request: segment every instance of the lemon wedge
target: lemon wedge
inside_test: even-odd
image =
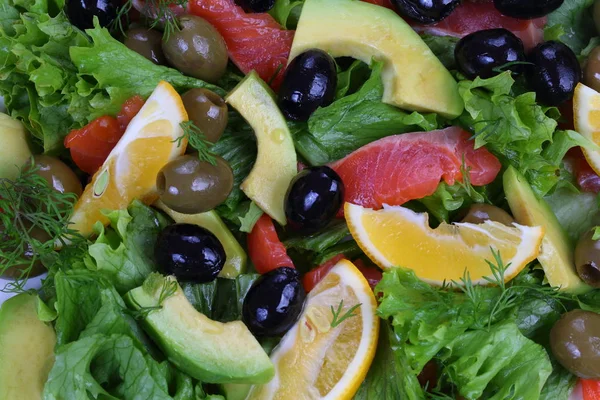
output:
[[[474,284],[487,284],[485,277],[491,277],[491,270],[486,260],[494,261],[494,255],[491,250],[498,251],[506,268],[504,275],[506,281],[512,279],[530,262],[538,256],[544,233],[543,228],[518,225],[507,226],[498,222],[488,221],[482,224],[461,223],[453,224],[442,223],[435,229],[429,228],[428,213],[416,213],[407,208],[396,206],[387,206],[378,211],[347,203],[345,203],[345,215],[351,234],[365,253],[378,265],[384,269],[399,267],[411,268],[419,278],[431,284],[439,285],[452,281],[459,281],[467,270]]]
[[[183,133],[180,123],[189,119],[180,96],[169,83],[161,81],[139,112],[129,124],[124,134],[101,167],[86,187],[81,197],[75,205],[70,227],[85,236],[90,235],[94,224],[99,221],[106,225],[109,221],[101,210],[117,210],[125,208],[136,198],[150,205],[157,199],[156,178],[159,171],[164,165],[184,153],[188,141],[176,141]]]
[[[253,386],[246,400],[309,400],[324,399],[331,400],[352,399],[365,377],[375,355],[379,330],[379,319],[376,315],[377,302],[367,281],[356,267],[349,261],[341,260],[308,295],[304,310],[297,323],[291,328],[271,354],[271,359],[276,369],[275,377],[267,384]]]

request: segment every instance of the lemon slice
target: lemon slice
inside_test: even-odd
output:
[[[175,140],[184,134],[179,124],[188,119],[182,100],[176,91],[169,83],[161,81],[139,112],[129,124],[124,134],[85,190],[75,207],[71,220],[71,227],[86,236],[92,233],[92,227],[97,220],[106,225],[109,221],[101,210],[116,210],[126,208],[135,198],[149,204],[158,198],[156,186],[156,175],[163,166],[183,153],[187,145],[185,139],[179,143]]]
[[[268,384],[253,386],[246,400],[282,400],[351,399],[364,379],[371,364],[376,351],[379,328],[379,320],[376,314],[377,303],[369,284],[357,268],[349,261],[341,260],[308,295],[304,310],[297,323],[291,328],[271,354],[271,359],[276,369],[276,375]],[[340,323],[335,325],[333,309],[336,313],[335,321]],[[360,305],[352,311],[351,307]],[[341,311],[337,313],[341,303]]]
[[[499,252],[506,269],[504,275],[506,281],[512,279],[530,262],[538,256],[544,233],[542,227],[531,227],[514,224],[510,227],[497,222],[487,221],[482,224],[461,223],[453,224],[442,223],[438,228],[432,230],[429,226],[427,213],[420,214],[399,206],[384,206],[384,209],[377,211],[348,203],[345,203],[345,215],[351,234],[365,253],[378,265],[384,269],[399,267],[411,268],[419,278],[431,284],[439,285],[453,280],[458,282],[464,275],[466,269],[475,285],[489,283],[483,278],[491,276],[491,270],[486,260],[495,261],[491,248]]]
[[[574,122],[575,130],[588,139],[597,145],[600,145],[600,93],[580,83],[576,87],[573,100]],[[600,174],[600,152],[593,150],[582,148],[583,152],[588,162],[596,174]]]

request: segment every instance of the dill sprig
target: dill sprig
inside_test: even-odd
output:
[[[165,278],[160,291],[158,300],[156,305],[150,306],[142,307],[138,304],[140,308],[132,312],[132,316],[136,319],[145,319],[151,312],[156,311],[162,309],[164,301],[165,301],[176,293],[178,288],[178,283],[176,280],[172,280]]]
[[[187,0],[145,0],[141,12],[146,19],[150,29],[158,28],[163,30],[163,40],[168,40],[171,34],[181,30],[177,17],[173,10],[173,7],[184,6],[187,4]],[[126,29],[130,25],[129,13],[133,7],[134,0],[127,0],[119,9],[115,20],[112,27],[120,31],[124,36]]]
[[[343,298],[339,304],[337,310],[331,305],[330,307],[333,317],[331,324],[331,327],[334,328],[338,326],[343,322],[348,319],[353,317],[358,315],[353,313],[357,309],[363,304],[359,303],[349,308],[346,313],[342,314],[343,308]]]
[[[172,142],[177,142],[178,147],[182,145],[182,140],[186,139],[188,140],[188,144],[198,152],[198,156],[200,160],[205,161],[213,165],[216,165],[216,155],[209,149],[212,147],[213,143],[208,140],[203,132],[191,120],[179,123],[184,133]]]
[[[16,278],[0,291],[23,292],[25,284],[36,266],[42,262],[47,266],[57,263],[68,265],[73,259],[67,256],[74,249],[84,245],[87,241],[67,226],[77,197],[71,193],[60,193],[49,186],[46,180],[36,173],[37,167],[32,162],[22,169],[18,177],[13,180],[4,178],[0,179],[0,223],[0,273],[4,274],[10,270]],[[57,248],[69,249],[59,258]]]
[[[548,301],[556,301],[561,300],[572,301],[573,297],[562,293],[556,288],[544,285],[514,283],[518,280],[514,279],[510,282],[506,283],[506,273],[511,263],[505,264],[501,256],[500,251],[490,248],[494,260],[486,260],[491,272],[491,276],[483,277],[486,281],[499,290],[498,294],[491,298],[485,295],[484,290],[489,290],[489,288],[473,284],[469,274],[466,270],[459,283],[453,281],[453,285],[462,291],[472,305],[473,309],[474,315],[479,315],[484,312],[488,315],[486,324],[488,329],[499,317],[508,312],[517,308],[521,302],[529,299],[530,295],[536,295]]]

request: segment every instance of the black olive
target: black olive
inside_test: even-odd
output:
[[[483,30],[472,33],[462,38],[457,44],[455,48],[455,56],[456,62],[461,71],[471,80],[478,76],[482,78],[489,78],[496,75],[500,72],[498,68],[504,66],[509,63],[521,62],[525,62],[525,52],[523,42],[511,32],[505,29],[495,29]],[[514,72],[519,73],[523,71],[523,64],[514,64],[501,69],[509,69]]]
[[[97,15],[100,27],[106,27],[112,23],[116,18],[118,9],[121,3],[116,0],[67,0],[66,3],[65,10],[70,23],[83,30],[93,28],[93,17]]]
[[[394,5],[399,14],[403,16],[424,24],[431,24],[439,22],[449,16],[452,12],[461,2],[460,0],[393,0]]]
[[[342,204],[344,195],[344,185],[338,174],[332,169],[326,166],[305,168],[293,179],[287,192],[285,200],[285,211],[288,223],[291,229],[305,233],[313,233],[325,227],[335,216]]]
[[[542,17],[550,13],[558,8],[563,4],[564,0],[494,0],[494,4],[497,10],[503,14],[510,17],[522,19],[530,19]]]
[[[600,288],[600,240],[594,240],[593,238],[595,229],[592,229],[581,236],[577,244],[575,251],[575,263],[578,274],[582,280],[588,284],[597,288]]]
[[[226,258],[225,250],[215,235],[206,229],[192,224],[176,224],[166,227],[160,234],[156,244],[155,253],[156,261],[166,274],[174,275],[179,281],[192,281],[198,283],[210,282],[216,278],[223,268]]]
[[[582,76],[581,68],[576,56],[570,48],[560,42],[550,41],[537,45],[528,56],[528,61],[534,65],[526,65],[527,77],[527,82],[536,93],[538,101],[549,106],[557,106],[572,98],[574,93],[575,88],[580,81]]]
[[[600,342],[600,315],[591,311],[577,310],[573,310],[563,315],[560,320],[555,323],[550,333],[550,344],[552,352],[561,365],[574,374],[585,379],[600,379],[600,349],[598,345]]]
[[[279,92],[279,106],[286,117],[293,120],[306,121],[317,108],[327,106],[333,101],[337,84],[337,73],[334,59],[322,50],[315,49],[306,51],[294,58],[287,68]]]
[[[273,8],[275,4],[275,0],[236,0],[236,4],[237,4],[246,10],[256,13],[260,13],[267,12]]]
[[[301,314],[306,294],[300,280],[299,274],[294,268],[286,267],[280,267],[269,272],[258,278],[248,292],[244,300],[242,314],[242,319],[252,333],[256,336],[279,336],[287,332],[295,323]]]

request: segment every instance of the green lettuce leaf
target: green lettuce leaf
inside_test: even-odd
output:
[[[509,71],[492,78],[486,79],[464,80],[459,83],[459,92],[465,103],[465,111],[459,119],[459,123],[474,134],[476,148],[484,146],[497,155],[505,165],[512,165],[525,175],[538,194],[542,196],[550,192],[565,177],[560,174],[560,164],[565,153],[574,146],[594,146],[576,133],[568,131],[556,131],[558,115],[557,109],[542,107],[536,103],[535,93],[529,92],[514,96],[511,91],[514,81]]]
[[[540,400],[568,400],[572,391],[577,383],[577,377],[569,372],[556,362],[552,362],[553,370],[551,374],[548,378],[544,386],[540,395]]]
[[[383,62],[373,62],[371,76],[357,92],[335,101],[330,105],[319,109],[312,114],[308,122],[308,131],[301,124],[299,129],[292,128],[297,149],[304,158],[311,164],[321,164],[334,161],[343,157],[362,146],[378,139],[391,135],[414,131],[431,130],[438,128],[437,117],[433,114],[407,113],[393,106],[381,102],[383,91],[381,73]],[[313,147],[319,148],[316,152]]]
[[[124,293],[142,284],[147,276],[158,269],[154,257],[154,250],[157,238],[162,229],[168,225],[168,220],[161,214],[138,201],[134,201],[127,210],[114,211],[107,214],[110,221],[110,228],[97,224],[98,236],[95,242],[89,246],[89,259],[86,264],[89,268],[102,274],[110,279],[120,293]]]
[[[508,321],[503,321],[486,330],[470,330],[458,336],[441,350],[440,360],[444,367],[442,371],[458,389],[460,394],[467,399],[474,400],[482,398],[498,400],[511,399],[538,399],[545,383],[552,371],[552,365],[544,348],[523,336],[514,322]]]
[[[192,382],[190,378],[174,370],[167,363],[160,364],[137,348],[130,337],[122,335],[93,335],[57,348],[55,362],[44,388],[43,399],[47,400],[66,399],[84,399],[93,398],[133,400],[142,399],[166,400],[177,399],[183,400],[192,398],[193,392]],[[174,396],[169,393],[169,388],[173,388]]]
[[[344,239],[350,237],[350,232],[345,222],[335,223],[328,226],[319,232],[310,236],[297,236],[284,241],[285,248],[292,248],[320,253],[335,245]]]
[[[257,206],[255,202],[251,201],[248,210],[243,217],[238,217],[241,224],[239,230],[242,232],[250,233],[258,220],[264,213],[261,208]]]
[[[580,192],[568,187],[560,188],[550,195],[544,198],[547,202],[571,240],[572,247],[576,242],[583,233],[600,224],[600,200],[596,194],[584,192]]]
[[[54,280],[56,287],[56,309],[58,313],[55,326],[57,337],[57,342],[59,346],[76,340],[80,338],[97,334],[124,334],[132,338],[138,348],[142,349],[150,344],[148,340],[129,313],[122,299],[108,279],[96,273],[86,270],[73,270],[65,272],[60,271],[55,275]]]
[[[594,24],[591,10],[594,0],[570,0],[564,2],[559,8],[547,16],[548,20],[545,30],[545,34],[546,40],[558,39],[567,45],[578,55],[586,46],[592,37],[596,36],[597,32]]]
[[[206,87],[223,95],[223,91],[217,87],[193,78],[186,77],[174,69],[156,65],[128,48],[110,35],[108,30],[97,27],[86,32],[89,36],[72,25],[62,10],[64,6],[64,0],[45,0],[29,1],[9,0],[0,5],[0,93],[4,98],[7,109],[11,116],[22,121],[46,152],[57,153],[64,149],[63,144],[64,137],[73,129],[79,128],[101,115],[115,115],[125,100],[134,95],[149,96],[160,80],[167,81],[180,91],[195,87]]]
[[[340,70],[339,64],[338,68],[336,94],[335,98],[336,100],[353,93],[362,86],[371,74],[369,66],[365,63],[359,60],[354,60],[348,68],[344,70]]]
[[[375,291],[382,296],[378,314],[385,319],[390,319],[399,344],[393,349],[401,357],[406,357],[409,368],[415,376],[422,371],[425,364],[433,360],[442,367],[436,391],[453,387],[467,399],[537,399],[552,369],[549,357],[544,347],[525,335],[538,338],[542,328],[547,331],[564,309],[559,307],[542,308],[531,314],[531,308],[540,306],[539,300],[551,303],[559,300],[549,288],[543,289],[536,272],[521,274],[506,287],[485,287],[468,284],[462,291],[451,288],[436,288],[418,279],[413,272],[399,268],[384,273],[383,278]]]
[[[87,110],[90,119],[109,114],[113,115],[119,112],[121,106],[126,100],[134,95],[145,97],[149,96],[161,80],[169,82],[178,90],[184,91],[188,89],[200,87],[209,89],[221,95],[225,94],[222,89],[194,78],[188,77],[173,69],[157,65],[148,60],[139,54],[129,49],[123,44],[112,37],[106,29],[97,27],[86,31],[92,40],[92,46],[81,46],[71,47],[69,51],[72,60],[83,82],[95,81],[96,87],[104,90],[95,92]],[[89,85],[80,84],[78,88],[83,90],[84,94],[89,90]]]
[[[240,188],[241,184],[251,171],[257,156],[256,138],[252,129],[236,111],[229,114],[229,121],[223,136],[211,147],[211,151],[225,159],[229,164],[233,172],[234,178],[234,182],[233,189],[225,202],[217,208],[217,212],[226,218],[231,212],[235,211],[242,201],[247,198]]]
[[[487,197],[485,193],[486,186],[475,189],[469,190],[461,183],[456,183],[453,185],[449,185],[445,182],[441,182],[436,190],[434,194],[418,200],[427,208],[427,211],[441,222],[450,222],[451,216],[455,215],[458,210],[469,206],[475,203],[482,203],[486,202]]]
[[[421,36],[421,37],[446,68],[450,70],[456,69],[456,64],[454,52],[456,45],[460,39],[453,36],[440,36],[425,34]]]
[[[243,302],[249,289],[259,276],[258,274],[243,274],[233,279],[218,279],[208,283],[199,284],[187,282],[182,282],[181,285],[183,291],[187,298],[196,310],[214,320],[222,322],[227,322],[241,319]]]
[[[276,0],[273,8],[269,12],[274,19],[282,26],[287,29],[296,29],[296,28],[304,2],[304,0]]]
[[[373,399],[382,400],[395,400],[399,399],[408,400],[418,400],[425,399],[425,395],[417,378],[417,374],[409,368],[404,352],[398,351],[400,343],[391,328],[386,321],[381,321],[380,331],[376,354],[368,374],[355,395],[354,400],[369,400]]]

